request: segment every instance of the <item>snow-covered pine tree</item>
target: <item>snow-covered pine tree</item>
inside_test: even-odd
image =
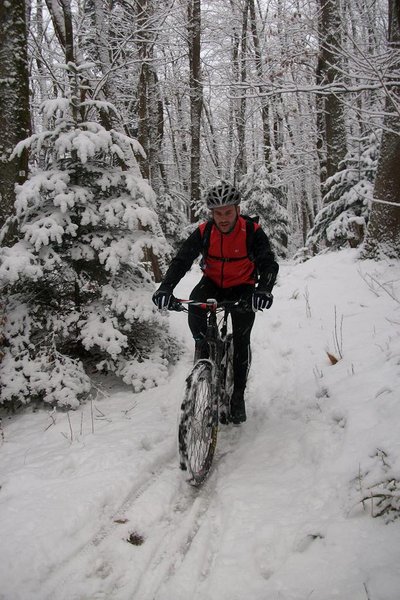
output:
[[[334,249],[347,245],[354,247],[358,246],[363,240],[368,220],[379,151],[378,132],[374,132],[359,140],[355,149],[348,153],[342,164],[343,168],[334,175],[326,180],[323,201],[324,206],[316,216],[314,224],[307,237],[306,246],[316,252],[326,247]]]
[[[288,212],[285,206],[285,197],[282,183],[273,182],[272,176],[268,171],[264,165],[262,165],[248,171],[241,181],[240,188],[244,201],[242,205],[242,213],[251,216],[259,216],[260,220],[260,224],[268,236],[272,245],[273,249],[279,257],[284,258],[287,256],[287,250],[289,234],[289,217]]]
[[[89,373],[97,370],[114,372],[137,391],[155,384],[166,374],[168,360],[177,350],[166,331],[165,320],[151,303],[152,282],[147,261],[151,256],[164,254],[168,245],[162,236],[155,209],[156,204],[154,193],[140,174],[134,155],[142,150],[136,141],[114,130],[107,131],[96,119],[97,110],[113,110],[107,103],[92,101],[78,102],[76,98],[60,98],[43,103],[42,110],[53,127],[30,137],[16,146],[16,155],[28,147],[35,166],[28,180],[17,188],[16,212],[20,239],[14,246],[0,248],[0,284],[6,297],[4,334],[6,342],[5,355],[0,365],[1,391],[0,402],[40,400],[56,405],[75,407],[90,390]],[[85,70],[83,64],[76,72]]]
[[[188,213],[189,211],[187,206],[183,199],[179,199],[176,195],[173,196],[166,192],[161,194],[157,200],[157,212],[160,224],[164,235],[169,243],[175,248],[176,250],[183,240],[182,237],[182,233],[189,224]]]
[[[194,222],[201,222],[206,220],[210,218],[210,212],[207,207],[206,202],[206,196],[210,188],[218,185],[222,183],[222,180],[216,180],[209,185],[204,191],[204,192],[199,200],[195,202],[191,202],[191,208],[192,216],[194,216],[195,220]]]

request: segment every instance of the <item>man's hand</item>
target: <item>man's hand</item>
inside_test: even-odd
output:
[[[273,295],[269,292],[256,289],[253,294],[252,298],[252,302],[253,310],[255,311],[259,310],[268,309],[272,306],[273,300]]]
[[[153,294],[152,299],[153,303],[156,305],[159,310],[168,309],[170,304],[173,297],[172,294],[172,290],[170,286],[165,286],[161,285],[157,291]]]

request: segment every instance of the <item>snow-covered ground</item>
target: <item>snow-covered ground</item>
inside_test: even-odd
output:
[[[220,431],[215,462],[210,476],[200,490],[189,487],[178,467],[176,436],[178,413],[185,377],[191,366],[192,345],[184,314],[169,314],[171,326],[187,348],[187,354],[170,370],[169,379],[156,388],[135,395],[113,382],[103,385],[95,401],[67,414],[41,410],[3,418],[0,461],[0,599],[9,600],[400,600],[400,521],[374,517],[379,499],[361,501],[377,491],[388,493],[382,482],[400,479],[400,264],[395,261],[381,262],[357,261],[357,252],[348,250],[311,259],[302,265],[282,264],[273,308],[257,315],[253,336],[253,362],[247,395],[248,421],[240,427],[224,427]],[[177,295],[186,296],[199,275],[195,270],[178,286]],[[329,361],[327,351],[341,360],[334,365]]]

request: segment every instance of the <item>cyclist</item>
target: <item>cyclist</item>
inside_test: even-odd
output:
[[[168,308],[173,298],[173,290],[189,269],[199,254],[203,255],[202,265],[203,276],[190,295],[191,300],[203,302],[210,298],[214,298],[218,301],[243,299],[252,305],[253,311],[232,311],[234,389],[231,400],[231,422],[238,424],[246,420],[246,415],[244,395],[250,363],[250,336],[255,317],[254,311],[271,307],[273,300],[272,291],[279,269],[266,234],[258,224],[245,218],[240,215],[240,192],[227,182],[211,187],[206,197],[207,206],[210,210],[212,218],[210,224],[202,223],[196,229],[184,242],[172,261],[160,286],[151,299],[159,309]],[[206,334],[206,313],[201,308],[189,305],[189,324],[196,346],[196,356],[204,358],[205,347],[202,343]]]

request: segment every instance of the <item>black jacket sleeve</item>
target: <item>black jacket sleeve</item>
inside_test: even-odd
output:
[[[162,283],[162,286],[167,286],[173,289],[179,282],[191,267],[194,261],[202,251],[202,239],[200,229],[198,227],[183,243],[175,257],[172,260]]]
[[[255,263],[259,274],[258,289],[265,291],[271,292],[275,283],[279,269],[279,265],[277,263],[268,238],[264,231],[260,227],[254,232],[253,250]]]

